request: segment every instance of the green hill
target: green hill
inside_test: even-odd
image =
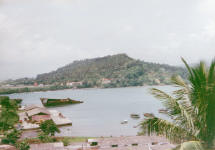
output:
[[[185,78],[186,76],[186,70],[183,68],[160,64],[151,63],[138,60],[131,58],[125,54],[116,54],[118,55],[107,56],[98,58],[75,61],[74,62],[49,73],[41,74],[36,77],[35,81],[39,84],[58,84],[65,85],[69,82],[82,82],[83,84],[78,86],[81,87],[116,87],[137,86],[146,85],[165,84],[169,84],[170,77],[174,74],[178,74]]]
[[[0,94],[7,94],[39,91],[56,90],[70,88],[88,88],[99,87],[103,88],[120,87],[136,86],[149,85],[163,85],[170,84],[170,80],[171,76],[176,74],[182,76],[182,78],[186,78],[187,73],[185,68],[172,66],[163,64],[159,64],[142,61],[131,58],[125,54],[120,54],[116,55],[108,56],[98,58],[75,61],[72,63],[60,68],[55,71],[38,75],[36,78],[23,78],[15,80],[8,80],[0,83]],[[40,86],[34,86],[35,84]]]

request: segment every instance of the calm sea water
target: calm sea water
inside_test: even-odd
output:
[[[136,135],[140,128],[133,128],[137,125],[143,120],[143,113],[153,113],[158,116],[165,117],[158,113],[158,111],[162,106],[161,102],[153,97],[149,92],[150,87],[144,87],[119,88],[109,89],[87,89],[69,90],[53,91],[43,92],[25,93],[8,95],[12,98],[23,98],[23,104],[41,104],[40,99],[41,97],[54,98],[70,98],[83,101],[85,102],[81,104],[71,105],[60,107],[50,108],[55,109],[61,112],[65,116],[71,119],[73,123],[73,126],[67,127],[61,127],[61,131],[60,135],[67,136],[107,136]],[[158,86],[155,87],[168,92],[174,89],[170,86],[169,86]],[[141,118],[136,120],[129,117],[131,113],[135,113],[140,114]],[[119,123],[124,120],[128,120],[128,124],[121,124]]]

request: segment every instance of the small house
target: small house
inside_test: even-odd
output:
[[[47,120],[51,120],[51,119],[50,115],[35,115],[33,116],[32,117],[32,121],[35,122],[39,123]]]
[[[44,87],[44,84],[39,84],[38,86],[40,87]]]
[[[101,84],[107,84],[111,83],[111,79],[106,78],[102,78],[101,82],[103,83]]]
[[[37,87],[38,85],[37,81],[36,83],[35,81],[34,86]]]
[[[83,82],[67,82],[66,85],[68,86],[75,87],[83,85]]]
[[[47,109],[43,108],[35,108],[37,109],[33,109],[26,112],[27,115],[29,119],[33,122],[39,122],[47,120],[50,120],[51,119],[51,115],[49,111]]]

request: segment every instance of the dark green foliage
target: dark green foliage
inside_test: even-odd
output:
[[[42,132],[38,134],[38,139],[40,139],[40,141],[45,143],[49,142],[53,142],[53,139],[47,134],[43,132]]]
[[[94,146],[98,145],[98,142],[92,142],[90,145],[90,146]]]
[[[212,62],[209,68],[207,67],[206,66],[204,62],[200,62],[200,64],[194,68],[190,68],[184,60],[183,60],[189,72],[189,80],[192,87],[190,96],[191,102],[194,106],[195,109],[198,110],[197,116],[196,120],[197,119],[198,123],[194,125],[198,126],[199,130],[199,138],[204,141],[207,141],[207,145],[210,147],[214,144],[213,142],[215,139],[215,87],[215,60]]]
[[[2,143],[5,144],[10,144],[15,145],[16,141],[19,139],[21,132],[15,129],[9,132],[6,132],[5,134],[5,138],[2,139]]]
[[[16,144],[16,148],[19,150],[29,150],[30,148],[30,147],[29,143],[25,140],[21,142]]]
[[[0,116],[0,130],[3,131],[7,131],[9,129],[13,128],[14,124],[18,122],[19,118],[19,117],[16,111],[17,111],[18,106],[16,102],[15,101],[11,101],[8,96],[2,96],[4,97],[0,97],[0,103],[2,107],[1,109]]]
[[[5,94],[20,93],[29,92],[44,91],[48,91],[52,90],[51,91],[64,89],[68,89],[70,87],[57,85],[53,85],[51,86],[45,87],[41,87],[27,88],[28,87],[22,88],[6,88],[0,89],[0,94]]]
[[[51,136],[54,136],[56,132],[59,133],[60,131],[57,126],[54,122],[53,120],[47,120],[45,121],[40,124],[40,128],[43,132],[44,133],[47,135],[51,134]]]

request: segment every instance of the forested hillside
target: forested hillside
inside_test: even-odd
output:
[[[79,82],[77,81],[84,83],[79,87],[119,87],[134,86],[145,85],[166,84],[170,84],[169,80],[172,75],[178,74],[185,78],[186,76],[186,72],[184,68],[176,67],[171,66],[145,62],[144,61],[136,60],[127,56],[126,54],[119,54],[115,55],[97,58],[78,61],[74,61],[74,62],[58,69],[52,72],[38,75],[35,80],[36,82],[44,84],[65,84],[69,82]],[[103,83],[103,79],[110,81],[107,83]]]

